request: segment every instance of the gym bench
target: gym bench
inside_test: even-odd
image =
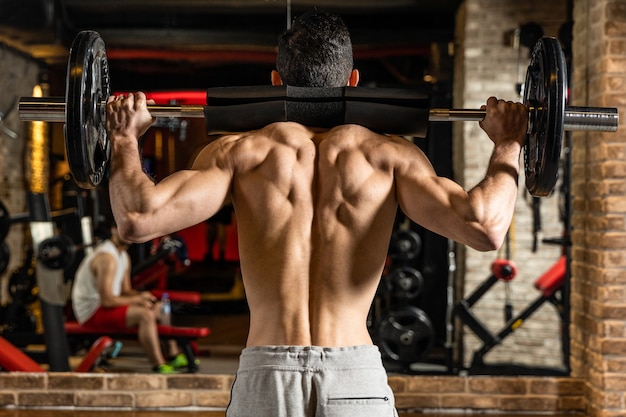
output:
[[[210,329],[206,327],[185,327],[177,326],[157,325],[158,334],[161,340],[175,340],[188,360],[187,372],[194,373],[198,371],[199,367],[196,362],[197,340],[210,334]],[[137,328],[120,329],[116,328],[96,327],[91,327],[79,324],[77,321],[72,320],[65,323],[65,330],[71,346],[76,341],[87,339],[90,341],[104,335],[114,339],[133,340],[137,338]],[[169,293],[171,301],[192,304],[200,304],[200,294],[196,292],[156,290],[152,290],[151,293],[160,299],[165,292]]]

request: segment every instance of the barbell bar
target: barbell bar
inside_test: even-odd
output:
[[[21,121],[39,121],[64,123],[66,118],[66,105],[64,97],[21,97],[19,104],[19,113]],[[172,118],[204,118],[205,114],[205,106],[197,105],[175,105],[148,105],[148,110],[153,117]],[[106,102],[102,102],[99,106],[99,111],[104,113]]]
[[[600,131],[613,132],[617,131],[619,120],[619,116],[615,108],[573,106],[567,106],[564,112],[564,131]],[[434,108],[429,110],[429,121],[434,122],[467,121],[482,121],[486,115],[486,111],[481,109],[444,109]],[[538,110],[531,107],[528,113],[532,113]],[[532,133],[532,127],[529,127],[527,133]]]
[[[28,212],[14,214],[10,214],[9,210],[1,200],[0,202],[0,241],[3,241],[7,237],[10,227],[14,224],[26,223],[31,222],[31,214]],[[77,214],[76,208],[63,208],[65,209],[56,210],[51,212],[51,217],[53,220],[60,219],[67,216],[73,216]]]
[[[572,106],[567,106],[564,112],[564,131],[598,131],[615,132],[618,126],[619,118],[615,108]],[[56,123],[64,123],[66,118],[66,105],[64,97],[22,97],[19,102],[19,116],[22,121],[40,121]],[[205,118],[205,106],[199,105],[171,105],[147,105],[148,111],[153,117],[162,118]],[[457,109],[431,108],[429,111],[428,122],[481,121],[486,117],[486,111],[481,109]],[[101,102],[99,112],[105,112],[106,102]],[[537,110],[529,108],[530,113]]]
[[[102,181],[110,158],[110,146],[106,132],[106,102],[110,94],[108,64],[104,42],[96,31],[82,31],[73,40],[68,63],[66,97],[21,98],[18,107],[20,118],[25,121],[64,122],[67,159],[75,182],[83,188],[94,188]],[[615,132],[620,122],[617,108],[585,107],[566,107],[567,95],[567,75],[565,58],[557,38],[544,37],[539,40],[533,49],[524,87],[524,102],[529,112],[527,139],[523,147],[526,187],[533,196],[546,196],[552,191],[557,180],[564,131],[580,130]],[[425,122],[452,121],[481,121],[487,113],[480,109],[433,109],[417,108],[424,100],[401,100],[413,94],[405,89],[398,89],[391,94],[383,91],[384,101],[374,101],[370,107],[361,105],[369,99],[359,94],[349,99],[358,102],[348,116],[344,107],[344,118],[326,115],[327,109],[337,109],[336,103],[343,99],[334,92],[329,95],[317,96],[319,89],[309,89],[288,100],[307,102],[300,110],[290,113],[286,104],[268,106],[262,101],[277,99],[260,97],[256,89],[242,101],[254,103],[255,107],[235,107],[229,112],[216,112],[207,98],[208,106],[170,105],[149,105],[148,109],[153,117],[171,117],[204,118],[208,133],[222,132],[217,127],[214,132],[209,124],[221,125],[241,131],[261,127],[275,121],[290,120],[303,122],[298,118],[303,113],[308,120],[310,106],[317,106],[316,122],[331,123],[358,123],[384,133],[420,136],[426,132]],[[242,111],[249,111],[250,117],[241,117]],[[263,112],[270,107],[280,113]],[[360,88],[367,94],[375,89]],[[393,129],[410,130],[400,132]],[[390,97],[396,94],[402,98]],[[260,125],[250,125],[251,121]]]

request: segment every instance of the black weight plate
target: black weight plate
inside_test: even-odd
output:
[[[402,266],[392,270],[390,273],[384,276],[384,280],[388,281],[388,287],[391,293],[396,299],[405,300],[415,299],[421,293],[424,286],[424,279],[421,273],[416,269],[409,266]]]
[[[560,164],[560,157],[564,131],[564,119],[567,94],[567,76],[566,61],[559,42],[556,38],[544,37],[537,42],[532,53],[530,64],[527,71],[524,92],[524,104],[530,109],[529,116],[530,129],[524,148],[524,162],[526,181],[526,187],[533,196],[545,196],[551,193],[557,181]]]
[[[43,240],[39,245],[38,248],[39,253],[38,260],[49,269],[57,270],[58,269],[63,269],[72,264],[75,258],[75,247],[71,239],[67,236],[63,235],[53,236]]]
[[[109,72],[104,41],[96,31],[83,31],[78,34],[74,40],[70,52],[66,84],[66,109],[65,142],[69,167],[75,181],[80,187],[88,189],[94,188],[101,182],[104,177],[110,157],[110,146],[106,131],[105,120],[105,103],[110,94]]]
[[[392,259],[401,260],[410,260],[415,258],[420,253],[422,245],[421,238],[416,232],[409,230],[395,230],[392,235],[389,248],[389,255]]]
[[[400,363],[409,364],[417,362],[427,355],[434,343],[435,338],[434,331],[430,320],[427,314],[422,310],[413,306],[408,306],[396,311],[390,313],[381,319],[377,327],[377,340],[383,356],[387,358]]]

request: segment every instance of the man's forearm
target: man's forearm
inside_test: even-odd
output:
[[[499,246],[504,238],[512,220],[518,191],[519,161],[519,145],[513,143],[496,147],[491,156],[485,176],[481,182],[472,189],[469,193],[476,209],[478,223],[483,227],[492,242],[501,242],[494,246]]]
[[[480,207],[477,211],[479,214],[478,218],[480,223],[485,227],[489,229],[494,229],[502,231],[509,227],[513,213],[518,190],[516,177],[512,169],[505,165],[500,165],[494,172],[487,175],[475,188],[470,191],[470,196],[475,202],[475,206]]]
[[[153,183],[143,171],[138,148],[138,141],[134,138],[125,138],[115,138],[113,141],[109,184],[109,188],[112,211],[118,223],[119,229],[125,229],[125,222],[129,215],[142,212],[144,191],[148,187],[152,187]]]

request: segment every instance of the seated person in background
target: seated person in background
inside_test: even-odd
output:
[[[188,361],[184,354],[178,352],[178,348],[174,340],[168,341],[169,352],[174,358],[167,363],[162,352],[156,325],[160,317],[160,302],[149,292],[138,292],[131,287],[131,266],[130,257],[127,252],[130,243],[122,239],[118,233],[117,227],[114,223],[110,228],[111,236],[98,245],[92,253],[85,256],[77,270],[72,290],[72,306],[74,314],[80,324],[92,327],[115,328],[124,329],[134,327],[138,328],[138,339],[153,366],[153,371],[161,373],[173,373],[176,369],[186,367]]]

